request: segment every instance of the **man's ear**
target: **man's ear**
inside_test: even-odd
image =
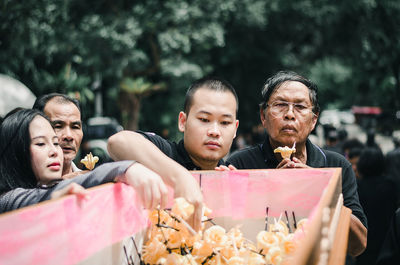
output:
[[[319,113],[318,113],[314,115],[313,114],[312,123],[312,127],[311,131],[314,130],[315,127],[317,123],[319,115]]]
[[[179,114],[178,119],[178,127],[180,132],[184,132],[185,131],[185,127],[187,119],[187,116],[185,112],[181,111]]]
[[[239,120],[237,120],[235,121],[235,125],[236,129],[235,127],[235,133],[233,137],[234,139],[236,137],[237,131],[239,124]]]
[[[264,109],[260,108],[260,119],[263,126],[265,129],[265,124],[266,120],[265,113]]]

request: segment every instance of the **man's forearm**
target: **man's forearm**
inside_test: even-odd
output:
[[[351,213],[350,227],[348,245],[348,254],[352,255],[353,256],[357,256],[361,254],[365,249],[367,245],[367,230],[366,228],[357,217],[352,214]]]
[[[119,160],[134,160],[139,162],[143,165],[160,175],[167,184],[174,187],[175,181],[176,171],[185,170],[179,164],[167,156],[151,142],[141,135],[135,132],[129,131],[122,131],[110,137],[108,141],[108,150],[112,159],[116,161]]]
[[[126,131],[122,131],[110,137],[108,143],[108,150],[111,157],[115,160],[134,160],[139,162],[146,167],[157,173],[163,180],[167,184],[173,188],[175,197],[182,197],[195,206],[195,210],[192,218],[189,222],[197,232],[200,229],[201,225],[203,198],[199,185],[195,179],[188,170],[175,161],[170,158],[166,155],[154,144],[138,133]]]

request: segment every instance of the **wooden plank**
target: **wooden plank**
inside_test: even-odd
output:
[[[319,203],[314,212],[310,218],[306,236],[300,246],[296,251],[292,260],[290,260],[289,264],[294,265],[306,265],[317,264],[319,258],[320,248],[319,242],[321,241],[322,213],[324,207],[330,207],[336,203],[338,196],[341,192],[341,168],[335,168],[333,173],[328,185],[324,191],[321,198]],[[331,171],[333,168],[329,168]]]
[[[331,265],[338,265],[345,264],[347,250],[348,242],[349,229],[351,216],[351,211],[348,207],[342,206],[339,222],[337,227],[335,239],[333,243],[328,264]]]

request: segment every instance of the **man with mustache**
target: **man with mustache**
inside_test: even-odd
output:
[[[63,94],[55,93],[50,93],[37,98],[33,106],[33,109],[37,109],[44,112],[50,119],[57,135],[59,139],[59,143],[63,151],[64,158],[63,165],[63,169],[62,176],[75,172],[80,171],[73,162],[81,145],[83,135],[80,106],[79,101]]]
[[[281,71],[269,78],[262,89],[262,102],[260,106],[260,114],[261,122],[267,133],[264,143],[238,151],[230,156],[227,163],[238,169],[269,169],[311,168],[342,167],[342,190],[344,201],[344,205],[352,210],[348,247],[348,253],[354,256],[360,255],[366,247],[367,237],[367,220],[359,201],[355,175],[351,164],[341,155],[335,152],[324,150],[315,145],[307,138],[316,125],[319,113],[319,107],[317,91],[317,86],[309,80],[293,72]],[[277,147],[295,147],[295,152],[288,158],[284,158],[278,153],[273,152]]]

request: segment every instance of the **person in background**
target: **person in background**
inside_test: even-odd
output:
[[[400,264],[400,231],[399,226],[400,228],[400,208],[398,208],[391,220],[389,228],[384,241],[381,247],[381,249],[377,260],[376,265],[389,265]]]
[[[247,141],[246,143],[245,135],[242,133],[238,133],[233,142],[231,147],[230,152],[234,152],[234,151],[243,149],[248,146]]]
[[[165,206],[167,199],[168,191],[160,176],[140,164],[133,161],[124,161],[105,164],[89,172],[68,180],[62,179],[63,157],[63,152],[59,144],[58,138],[48,118],[38,110],[25,109],[12,114],[4,120],[0,128],[0,172],[0,213],[31,205],[51,198],[51,194],[56,197],[70,193],[82,193],[83,187],[87,188],[109,182],[122,182],[134,187],[145,208],[154,208],[159,204]]]
[[[338,130],[334,129],[332,129],[327,133],[326,142],[324,149],[327,150],[333,151],[339,153],[342,151],[339,144],[340,143],[339,140]]]
[[[361,254],[365,250],[367,239],[367,220],[359,202],[356,179],[350,163],[340,154],[322,149],[311,143],[308,137],[316,125],[319,113],[317,86],[311,81],[296,73],[288,71],[281,71],[269,78],[262,89],[262,101],[260,105],[260,119],[267,132],[267,136],[264,143],[235,152],[227,159],[227,165],[240,169],[255,169],[278,168],[276,169],[338,167],[342,167],[342,190],[344,201],[344,205],[352,210],[348,246],[348,253],[354,256]],[[274,149],[285,146],[295,147],[295,151],[290,158],[283,159],[279,153],[274,153]]]
[[[392,217],[396,210],[396,204],[397,198],[395,186],[393,184],[385,175],[385,158],[381,150],[375,147],[366,147],[361,153],[357,165],[357,169],[360,177],[358,181],[358,192],[360,201],[368,220],[368,242],[366,250],[360,256],[356,257],[356,265],[364,265],[374,263],[376,260],[383,242]]]
[[[366,146],[371,147],[377,147],[379,148],[378,144],[376,142],[375,138],[376,134],[376,130],[375,127],[372,127],[368,129],[366,133],[367,134],[366,145]]]
[[[345,157],[348,158],[349,152],[353,149],[358,149],[362,150],[364,148],[364,144],[359,140],[355,138],[351,138],[344,141],[342,145],[342,152]]]
[[[358,148],[352,148],[348,153],[348,160],[352,165],[353,170],[358,181],[359,178],[360,180],[360,176],[358,171],[357,164],[359,160],[359,158],[363,150],[364,149]]]
[[[82,141],[83,135],[80,104],[78,100],[72,98],[66,95],[57,93],[50,93],[37,98],[32,108],[42,111],[48,116],[52,123],[57,135],[59,138],[59,142],[64,154],[63,171],[63,176],[74,172],[78,172],[79,170],[73,161],[78,153]]]
[[[397,207],[400,207],[400,166],[399,168],[400,162],[400,148],[398,147],[393,150],[387,153],[386,158],[386,164],[387,174],[388,178],[394,182],[396,187],[396,193],[398,194],[397,203]]]

